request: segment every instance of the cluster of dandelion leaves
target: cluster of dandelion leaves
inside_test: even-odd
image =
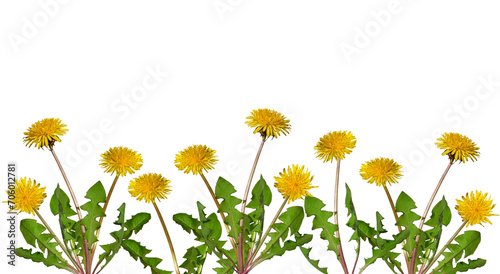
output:
[[[281,195],[281,205],[276,212],[266,212],[273,199],[271,189],[263,176],[253,178],[265,142],[290,133],[290,121],[278,111],[267,109],[258,109],[251,112],[245,123],[262,139],[249,173],[243,195],[238,195],[233,184],[220,176],[216,182],[209,182],[205,174],[216,168],[217,160],[216,151],[204,145],[192,145],[177,153],[173,164],[183,173],[199,176],[200,187],[209,192],[217,210],[211,213],[200,201],[196,202],[197,214],[176,213],[170,216],[197,244],[186,250],[179,265],[169,232],[157,202],[168,198],[172,191],[171,181],[159,173],[145,173],[129,180],[128,192],[139,201],[151,204],[162,226],[176,273],[202,273],[207,257],[214,256],[218,265],[212,271],[219,273],[249,273],[261,263],[299,247],[306,260],[321,273],[328,273],[322,262],[311,257],[312,247],[308,246],[314,235],[302,233],[304,224],[313,230],[317,230],[326,250],[332,251],[344,273],[361,273],[378,260],[383,261],[391,273],[448,273],[465,272],[485,265],[486,259],[471,258],[481,240],[481,233],[472,229],[462,232],[464,228],[478,224],[490,223],[489,217],[498,215],[493,213],[494,205],[488,194],[477,190],[465,194],[454,206],[463,222],[449,239],[442,239],[443,230],[450,224],[453,213],[444,196],[438,202],[434,202],[447,174],[455,163],[479,160],[479,147],[467,137],[457,133],[444,133],[435,143],[446,157],[447,165],[422,214],[412,198],[402,191],[394,202],[388,188],[403,178],[402,166],[390,158],[379,157],[362,163],[358,174],[372,187],[383,189],[379,194],[387,197],[387,206],[391,208],[393,216],[385,218],[379,211],[375,212],[375,225],[358,219],[355,206],[355,196],[346,182],[345,210],[347,214],[340,214],[339,196],[341,162],[355,149],[357,140],[350,131],[332,131],[321,137],[314,148],[317,158],[327,165],[335,163],[334,191],[331,203],[312,196],[314,175],[303,165],[293,164],[286,167],[274,177],[274,186]],[[59,229],[53,230],[38,211],[47,195],[44,188],[32,178],[24,177],[16,179],[14,206],[13,210],[35,215],[37,219],[24,218],[20,223],[20,231],[32,249],[16,248],[18,256],[75,273],[95,274],[101,272],[122,248],[153,273],[173,273],[158,268],[163,259],[150,256],[151,250],[138,240],[137,235],[151,219],[151,214],[142,212],[127,218],[125,202],[112,214],[107,208],[118,179],[133,174],[143,166],[142,154],[125,147],[114,147],[103,153],[100,166],[114,178],[107,192],[105,185],[99,181],[90,187],[84,197],[86,202],[80,206],[66,174],[54,150],[55,145],[68,130],[60,119],[46,118],[35,123],[25,132],[24,141],[28,147],[34,146],[39,149],[48,149],[60,170],[65,183],[62,187],[57,185],[50,201],[50,211],[58,221]],[[346,259],[341,238],[342,222],[351,232],[350,241],[354,241],[354,255]],[[117,216],[112,224],[116,230],[110,233],[113,241],[104,245],[99,239],[103,220]],[[361,244],[371,246],[371,256],[360,259]],[[386,228],[388,224],[397,227],[398,233],[390,236]],[[265,215],[274,217],[270,223],[265,222]],[[347,220],[339,220],[339,216],[347,216]],[[333,212],[327,210],[333,203]]]

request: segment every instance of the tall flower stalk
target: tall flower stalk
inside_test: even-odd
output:
[[[419,273],[424,274],[428,272],[432,266],[458,235],[464,227],[466,227],[477,224],[483,225],[483,223],[487,223],[491,224],[489,217],[499,215],[492,212],[495,206],[492,200],[488,198],[488,194],[476,190],[475,192],[467,193],[466,196],[462,196],[462,200],[456,200],[457,204],[455,207],[462,219],[462,223],[461,225],[440,250],[426,267],[421,269]]]
[[[264,145],[267,139],[271,137],[276,138],[282,134],[287,135],[291,129],[290,120],[277,111],[264,108],[262,109],[253,110],[250,115],[245,119],[247,119],[246,123],[249,127],[254,128],[254,134],[259,133],[262,139],[247,181],[240,211],[244,216],[249,193],[253,179],[254,174]],[[241,218],[240,224],[241,232],[239,236],[238,257],[240,268],[244,268],[243,256],[244,253],[243,238],[244,218]],[[252,250],[254,246],[250,246],[249,253],[257,253]]]
[[[155,201],[157,200],[166,199],[168,194],[171,192],[170,181],[165,178],[160,174],[152,173],[148,173],[135,178],[130,182],[129,189],[129,193],[139,201],[143,200],[147,203],[152,203],[160,221],[166,237],[170,250],[174,266],[174,269],[177,274],[180,274],[180,272],[172,242],[163,218],[160,211],[157,206]]]
[[[336,165],[334,199],[334,225],[338,227],[335,232],[335,236],[339,242],[337,248],[339,252],[339,257],[341,265],[345,274],[349,273],[342,247],[338,214],[338,201],[340,169],[341,160],[345,158],[345,155],[351,153],[356,144],[356,140],[354,136],[351,132],[343,131],[334,131],[322,136],[315,147],[317,158],[322,159],[324,163],[331,162],[335,159],[337,163]],[[354,267],[357,263],[356,261]]]
[[[81,229],[82,235],[85,235],[85,228],[82,222],[83,219],[80,207],[72,187],[62,166],[53,148],[56,142],[61,142],[60,136],[66,135],[67,130],[66,125],[62,123],[60,119],[54,118],[45,118],[33,124],[24,135],[24,141],[28,147],[35,145],[38,149],[48,148],[55,160],[71,195],[80,223],[82,223],[80,227]],[[84,239],[85,257],[85,262],[86,272],[90,274],[91,268],[90,257],[88,253],[88,243],[86,239]]]
[[[380,157],[366,162],[361,166],[360,173],[362,179],[367,180],[367,182],[371,184],[374,183],[378,186],[382,186],[388,199],[392,211],[396,222],[397,223],[399,219],[393,200],[391,196],[387,187],[387,184],[398,183],[398,181],[402,176],[402,166],[400,165],[392,159]],[[403,249],[404,256],[408,271],[410,271],[409,254]],[[400,225],[398,225],[398,231],[402,233],[402,229]],[[404,247],[406,241],[402,241],[402,246]]]
[[[479,148],[470,138],[458,133],[444,133],[439,139],[438,137],[436,144],[439,149],[443,149],[442,156],[448,156],[449,162],[443,174],[438,182],[434,191],[431,196],[422,216],[418,229],[422,231],[427,215],[440,188],[448,172],[453,164],[458,161],[465,162],[469,160],[473,161],[477,160],[480,154],[479,152]],[[416,259],[418,244],[420,240],[420,233],[416,237],[416,246],[413,250],[409,273],[412,274],[416,272]]]
[[[210,184],[205,176],[203,172],[206,172],[213,169],[215,165],[218,160],[216,156],[216,151],[210,148],[205,145],[193,145],[179,152],[175,157],[174,163],[177,168],[187,174],[191,173],[194,175],[200,175],[216,206],[219,211],[220,205]],[[227,233],[229,234],[230,229],[225,222],[225,217],[224,213],[220,212],[220,215],[225,227]],[[235,239],[229,238],[233,248],[236,248],[236,244]]]
[[[101,155],[101,161],[100,165],[104,168],[106,173],[110,173],[111,175],[116,174],[109,191],[106,196],[106,200],[103,206],[103,215],[99,219],[99,227],[96,232],[96,237],[98,241],[104,217],[105,214],[115,187],[120,176],[123,177],[129,174],[133,174],[142,167],[143,163],[142,156],[138,152],[122,146],[120,147],[115,147],[111,148],[107,151]],[[91,256],[91,264],[94,257],[96,251],[97,245],[97,240],[92,247]]]
[[[284,200],[267,229],[260,239],[255,249],[251,250],[250,251],[249,259],[244,271],[240,273],[247,273],[260,263],[261,256],[255,258],[266,239],[273,226],[284,209],[285,205],[298,199],[303,199],[307,196],[312,196],[309,192],[310,189],[318,187],[310,184],[314,177],[304,166],[293,165],[283,169],[284,170],[278,174],[280,175],[274,177],[275,181],[276,181],[274,185],[283,196]],[[261,253],[263,254],[267,252],[270,246]]]

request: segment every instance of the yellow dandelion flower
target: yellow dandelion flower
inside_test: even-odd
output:
[[[274,185],[283,196],[285,198],[289,197],[288,203],[297,199],[302,199],[306,196],[313,196],[307,191],[318,186],[312,186],[311,182],[314,177],[310,173],[304,166],[300,167],[297,165],[292,165],[292,167],[288,166],[288,168],[279,173],[279,177],[274,177],[276,181]]]
[[[470,192],[470,197],[468,192],[465,197],[463,195],[461,200],[456,199],[457,203],[455,207],[464,222],[467,221],[467,227],[470,225],[486,223],[486,222],[491,224],[491,221],[487,218],[493,216],[498,216],[498,214],[493,214],[492,211],[495,206],[492,202],[492,200],[488,198],[488,194],[476,190],[476,193]]]
[[[33,144],[39,149],[43,147],[47,147],[51,149],[56,141],[60,142],[60,136],[65,135],[68,130],[66,129],[66,125],[62,123],[60,119],[56,118],[45,118],[33,124],[24,134],[23,142],[30,148]]]
[[[24,177],[14,181],[15,183],[14,192],[12,193],[7,192],[7,195],[15,197],[10,200],[14,203],[14,207],[9,211],[20,211],[17,213],[25,212],[29,214],[35,215],[34,209],[38,210],[43,201],[47,196],[45,192],[45,187],[41,188],[39,184],[33,179]]]
[[[213,169],[216,162],[218,161],[215,154],[215,150],[210,148],[205,145],[194,145],[189,147],[178,153],[175,157],[174,163],[177,168],[185,173],[192,173],[195,175],[202,173],[203,171],[207,171]]]
[[[316,149],[317,158],[321,159],[325,162],[333,162],[334,157],[336,161],[344,159],[346,154],[350,154],[355,146],[356,142],[355,136],[350,132],[344,131],[333,131],[323,136],[314,148]]]
[[[117,147],[111,148],[107,151],[101,155],[102,159],[100,165],[104,168],[106,173],[110,173],[112,174],[116,172],[116,176],[126,176],[128,172],[129,174],[133,174],[142,167],[143,163],[142,156],[138,152],[125,147],[121,146]]]
[[[280,134],[287,135],[291,128],[290,121],[284,116],[280,113],[274,110],[272,110],[265,108],[267,109],[259,109],[251,111],[251,115],[246,118],[247,119],[246,124],[250,127],[255,128],[254,133],[260,132],[264,139],[266,139],[271,136],[276,139]]]
[[[398,179],[402,177],[402,166],[400,165],[392,159],[384,158],[380,157],[366,162],[361,166],[360,173],[362,179],[367,180],[371,184],[375,182],[377,186],[386,186],[386,183],[398,183]]]
[[[470,159],[475,162],[479,156],[479,148],[472,140],[465,136],[461,134],[457,133],[444,133],[439,139],[438,137],[436,144],[439,149],[444,149],[442,155],[448,155],[451,161],[455,161],[460,160],[462,163]]]
[[[165,178],[160,174],[152,173],[147,173],[135,178],[130,182],[129,187],[129,192],[132,197],[136,197],[137,200],[141,201],[144,199],[146,203],[154,202],[155,200],[166,199],[168,194],[171,192],[170,181]]]

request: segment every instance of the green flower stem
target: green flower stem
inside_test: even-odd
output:
[[[161,223],[167,239],[171,253],[175,270],[177,274],[180,274],[180,272],[175,254],[174,248],[166,226],[163,218],[154,200],[152,203],[156,211]]]
[[[80,207],[78,203],[75,195],[70,183],[62,166],[55,152],[51,147],[50,150],[60,170],[64,180],[65,181],[68,188],[77,212],[80,223],[82,223],[82,219],[83,219]],[[83,239],[83,243],[85,250],[85,261],[86,273],[91,273],[91,268],[90,257],[88,253],[88,244],[87,239]],[[82,235],[85,235],[85,228],[83,224],[81,224],[81,227]]]
[[[57,258],[68,265],[69,268],[67,270],[71,271],[75,273],[79,272],[74,268],[78,268],[83,274],[83,270],[81,264],[74,259],[60,240],[44,219],[36,208],[33,208],[34,211],[43,224],[54,238],[63,251],[69,258],[72,262],[75,267],[70,266],[65,259],[56,254]]]
[[[446,250],[447,246],[451,244],[452,242],[466,225],[468,221],[467,220],[462,223],[462,224],[448,241],[442,248],[434,257],[432,261],[429,263],[427,267],[419,272],[419,273],[424,274],[428,272],[428,271],[431,267],[439,258],[442,253]]]
[[[256,168],[261,153],[265,142],[266,138],[263,137],[254,161],[249,177],[245,190],[242,202],[241,212],[244,217],[248,197],[250,190],[251,185]],[[244,250],[243,239],[244,223],[244,219],[243,217],[240,221],[240,223],[241,231],[239,235],[239,243],[238,250],[240,251],[238,255],[238,264],[239,264],[241,269],[242,269],[246,266],[243,265]],[[252,253],[252,249],[253,247],[252,245],[249,252]]]
[[[436,196],[438,191],[444,180],[454,161],[450,160],[449,164],[448,165],[442,175],[431,197],[421,218],[421,221],[419,227],[419,231],[421,231],[425,222],[425,220],[432,204],[434,199]],[[409,274],[411,274],[415,273],[416,264],[416,260],[417,250],[420,238],[420,234],[419,233],[416,237],[415,242],[416,247],[413,249],[411,262],[410,266],[410,270]]]
[[[340,228],[338,218],[338,197],[339,183],[340,165],[341,161],[339,158],[337,161],[336,170],[335,183],[334,204],[334,223],[337,227],[337,229],[335,233],[339,243],[337,247],[339,251],[339,259],[345,274],[349,274],[349,271],[345,261],[345,259],[342,248],[340,234]]]
[[[287,203],[290,197],[286,197],[288,198],[285,198],[277,213],[274,217],[268,228],[259,241],[259,242],[252,255],[251,259],[249,260],[250,264],[246,267],[249,268],[245,271],[248,272],[259,263],[255,264],[251,262],[255,257],[267,237],[267,236],[284,208]],[[260,256],[253,262],[257,262],[260,258],[262,256]],[[266,249],[261,253],[264,253],[268,250]]]
[[[107,195],[105,203],[103,207],[103,212],[105,215],[106,210],[108,205],[113,191],[119,177],[119,175],[117,174],[112,184],[108,194]],[[99,239],[100,232],[102,223],[104,218],[104,216],[101,216],[99,220],[99,227],[97,231],[96,232],[96,236],[97,240]],[[96,251],[98,240],[93,245],[91,254],[90,263],[92,264],[93,259]]]
[[[387,196],[392,210],[395,218],[396,223],[397,223],[399,219],[395,208],[393,200],[388,190],[386,185],[383,185],[383,187]],[[406,250],[403,249],[405,260],[407,267],[409,273],[410,271],[410,267],[409,256]],[[400,225],[396,226],[398,227],[399,232],[402,232],[402,229]],[[401,244],[404,249],[405,242],[404,240]]]
[[[202,172],[199,173],[203,180],[213,199],[217,207],[217,210],[219,210],[220,206],[220,204],[216,198],[215,194],[207,179],[206,178]],[[223,212],[220,212],[220,215],[222,219],[224,225],[228,235],[230,230],[228,226],[225,222],[225,216]],[[237,255],[237,249],[235,241],[232,237],[228,237]]]

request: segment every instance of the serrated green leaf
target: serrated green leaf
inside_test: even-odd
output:
[[[451,211],[443,195],[442,200],[437,203],[432,210],[432,214],[429,220],[425,224],[432,228],[426,231],[426,239],[424,251],[426,255],[428,261],[432,261],[434,256],[436,253],[439,246],[441,236],[443,229],[443,225],[446,226],[450,223],[451,219]]]
[[[449,252],[443,252],[443,260],[440,261],[438,265],[433,271],[433,272],[437,273],[442,268],[448,271],[455,268],[453,265],[453,261],[458,262],[462,257],[465,258],[473,254],[477,248],[481,240],[481,235],[479,231],[469,230],[471,231],[466,231],[462,234],[456,237],[454,241],[458,244],[450,244],[446,246]],[[461,267],[466,267],[466,264],[462,264]]]
[[[263,206],[264,205],[269,206],[272,200],[272,194],[271,190],[262,176],[260,178],[257,182],[252,190],[252,198],[250,202],[248,203],[246,207],[249,208],[256,209]]]
[[[200,221],[199,221],[190,215],[189,215],[185,213],[179,213],[174,215],[173,214],[173,219],[177,224],[181,225],[182,228],[189,233],[194,232],[196,236],[197,235],[201,235],[201,232],[199,228],[200,224]]]
[[[320,199],[306,195],[304,205],[307,217],[314,216],[312,229],[321,229],[320,238],[328,242],[327,250],[334,251],[338,259],[340,260],[339,255],[338,245],[340,244],[339,240],[335,236],[335,232],[337,231],[338,227],[327,220],[333,216],[333,212],[321,210],[325,205]]]
[[[478,268],[483,266],[486,264],[486,260],[482,259],[470,260],[469,258],[468,263],[463,262],[459,262],[455,267],[453,267],[448,264],[443,267],[444,268],[440,270],[434,273],[439,274],[453,274],[457,272],[467,272],[468,270]]]
[[[376,215],[376,222],[377,226],[376,233],[377,231],[376,238],[377,246],[380,247],[384,246],[384,245],[386,242],[386,240],[381,237],[381,234],[383,234],[387,232],[388,231],[383,228],[383,224],[382,221],[384,218],[377,210]]]
[[[242,200],[231,195],[236,192],[236,191],[232,184],[227,181],[223,178],[219,176],[215,189],[215,194],[217,199],[222,199],[218,212],[226,213],[225,222],[230,228],[229,236],[233,238],[238,245],[239,236],[241,230],[240,225],[240,221],[243,216],[241,212],[235,207],[240,204]]]
[[[259,242],[263,232],[265,212],[265,206],[269,206],[271,202],[272,198],[272,194],[270,189],[263,177],[261,176],[259,181],[257,182],[252,190],[252,197],[249,204],[248,203],[247,208],[251,208],[256,210],[249,213],[248,216],[249,222],[245,221],[245,236],[252,234],[252,238],[246,238],[247,242],[251,242],[255,243]]]
[[[389,262],[394,263],[394,259],[399,254],[391,254],[390,250],[392,250],[400,243],[406,239],[411,233],[407,230],[403,230],[402,232],[394,236],[393,235],[393,240],[385,240],[384,245],[379,249],[372,249],[372,257],[366,258],[365,260],[365,264],[360,270],[360,272],[370,265],[374,263],[378,258],[383,258],[386,262],[390,258]],[[391,268],[393,271],[394,272],[394,268]]]
[[[42,262],[44,265],[49,266],[54,266],[58,268],[63,269],[70,271],[71,271],[71,267],[70,269],[67,264],[63,263],[59,260],[58,261],[56,257],[52,256],[48,258],[45,258],[43,253],[39,252],[32,253],[32,249],[16,248],[15,253],[18,256],[27,259],[31,260],[34,262]]]
[[[65,193],[59,186],[59,184],[57,184],[56,188],[53,195],[52,195],[50,203],[50,209],[53,215],[63,214],[64,216],[68,217],[73,216],[77,214],[71,207],[70,199],[69,198]]]
[[[201,273],[201,271],[205,261],[208,248],[205,244],[203,244],[197,247],[191,247],[188,249],[183,257],[183,258],[187,259],[180,265],[180,267],[185,269],[188,271],[184,273],[187,274],[196,274]]]
[[[310,234],[306,234],[302,235],[297,232],[297,233],[294,234],[295,238],[295,240],[288,240],[284,241],[283,245],[277,244],[272,245],[268,251],[264,254],[258,262],[259,263],[263,261],[268,260],[274,257],[275,256],[281,256],[287,251],[289,251],[308,243],[312,240],[312,235]]]
[[[405,192],[401,192],[396,202],[396,211],[402,213],[395,225],[403,227],[410,232],[410,234],[403,248],[408,252],[409,257],[412,257],[414,249],[416,246],[415,237],[420,234],[419,246],[417,250],[417,258],[421,259],[423,257],[423,253],[422,248],[426,239],[425,233],[420,233],[420,231],[416,225],[414,225],[414,221],[420,220],[420,216],[411,210],[418,208],[414,202]],[[416,264],[421,264],[420,259]]]
[[[346,224],[349,227],[353,229],[353,233],[350,238],[349,241],[353,241],[352,240],[356,241],[356,245],[355,250],[356,255],[355,262],[357,263],[359,257],[360,249],[360,234],[361,234],[359,226],[356,212],[353,200],[351,191],[347,183],[345,184],[346,188],[346,192],[345,205],[348,211],[348,216],[351,216]]]
[[[384,260],[393,273],[396,273],[395,268],[401,269],[401,263],[396,259],[399,253],[389,251],[396,247],[397,244],[394,244],[394,235],[392,240],[384,239],[381,235],[387,232],[384,228],[382,221],[385,218],[378,212],[376,212],[376,225],[377,229],[373,228],[367,223],[358,219],[360,238],[365,241],[367,240],[372,246],[372,254],[377,257],[374,259],[380,258]],[[366,265],[367,262],[365,258],[365,268],[374,262],[368,262],[371,263]],[[380,251],[382,250],[387,250],[384,252]]]
[[[295,234],[299,231],[302,221],[304,217],[304,212],[301,206],[294,206],[289,208],[284,212],[277,218],[283,222],[277,222],[271,226],[272,230],[268,235],[270,239],[266,244],[266,248],[262,251],[261,255],[262,259],[258,262],[269,259],[276,255],[281,255],[289,248],[295,248],[294,242],[292,241],[285,242],[287,237]],[[306,235],[300,237],[302,242],[306,240]],[[280,240],[284,242],[283,246],[281,245]]]
[[[173,272],[162,270],[157,267],[160,263],[162,259],[154,257],[147,257],[146,255],[152,251],[141,245],[139,242],[129,239],[122,241],[122,247],[129,252],[130,256],[135,260],[139,260],[144,266],[144,268],[149,267],[152,273],[163,274],[168,274]]]
[[[76,249],[75,243],[77,236],[75,228],[76,221],[68,218],[77,214],[71,207],[69,197],[65,193],[59,186],[58,184],[51,199],[50,204],[50,208],[52,213],[59,216],[59,224],[62,236],[62,240],[67,250],[72,251],[74,246]]]
[[[202,238],[209,249],[211,254],[212,252],[219,258],[220,262],[226,264],[222,267],[236,268],[235,262],[236,256],[233,249],[232,253],[224,250],[223,246],[226,242],[219,240],[221,233],[222,228],[215,214],[213,213],[207,217],[204,212],[205,207],[199,202],[197,202],[198,209],[199,215]],[[234,261],[228,261],[229,258]]]
[[[125,203],[117,210],[119,211],[118,220],[113,223],[119,225],[120,229],[109,234],[115,239],[115,242],[100,246],[104,249],[104,253],[99,255],[99,260],[96,266],[97,268],[103,260],[106,259],[106,264],[100,269],[98,273],[107,265],[110,260],[107,259],[109,255],[113,252],[113,256],[118,252],[123,240],[129,239],[134,233],[138,233],[143,227],[151,219],[151,215],[148,213],[139,213],[133,216],[126,221],[124,221],[125,213]],[[120,247],[117,248],[118,243]]]
[[[130,237],[131,233],[135,233],[137,234],[143,227],[146,223],[148,223],[151,218],[151,214],[142,212],[135,215],[134,215],[124,223],[125,228],[127,228],[125,237]]]
[[[27,243],[31,245],[36,248],[38,243],[38,247],[42,252],[42,256],[45,251],[47,251],[47,255],[46,260],[58,265],[68,265],[67,261],[62,257],[62,252],[60,252],[56,249],[57,243],[51,240],[55,237],[48,233],[42,233],[47,229],[41,224],[37,223],[37,221],[33,219],[22,219],[19,228],[21,232]]]
[[[230,260],[226,259],[216,261],[219,263],[220,267],[217,267],[213,269],[217,274],[230,274],[234,273],[233,269],[230,267],[228,266],[233,263]]]
[[[122,242],[124,238],[125,208],[125,202],[118,208],[119,213],[118,217],[114,224],[119,226],[120,229],[109,234],[114,237],[116,241],[112,243],[104,245],[101,245],[104,251],[103,253],[99,255],[99,260],[96,266],[97,267],[105,258],[106,262],[101,268],[98,273],[102,271],[102,270],[112,259],[118,252],[121,247]]]
[[[84,216],[81,222],[85,227],[85,238],[87,242],[89,249],[97,240],[95,233],[100,227],[98,219],[101,217],[105,216],[104,212],[102,208],[98,203],[104,203],[106,200],[106,195],[105,190],[101,182],[99,181],[91,187],[87,192],[86,197],[90,201],[81,206],[81,209],[87,212],[87,216]]]
[[[301,251],[304,256],[313,267],[322,273],[327,274],[328,274],[327,269],[326,267],[320,267],[319,264],[319,260],[314,260],[310,258],[310,253],[312,249],[313,248],[306,248],[302,246],[300,246],[300,249]]]

